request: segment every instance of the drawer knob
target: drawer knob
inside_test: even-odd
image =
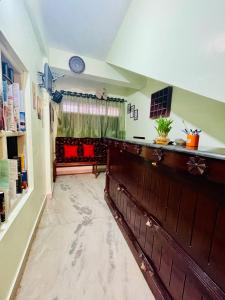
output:
[[[127,149],[127,144],[125,143],[122,144],[122,149],[125,150]]]
[[[147,269],[144,262],[142,260],[141,267],[140,265],[141,270],[145,271],[146,273]]]
[[[118,191],[124,192],[125,190],[125,189],[122,185],[118,185],[117,188]]]
[[[154,153],[152,154],[155,159],[156,162],[161,162],[163,160],[164,156],[164,154],[162,150],[160,149],[156,149],[152,152]]]
[[[157,162],[152,162],[152,166],[155,167],[159,166],[158,165]]]
[[[190,157],[189,161],[187,162],[188,172],[193,175],[203,175],[207,169],[206,160],[200,157],[196,157],[198,156],[194,157]]]
[[[136,151],[137,155],[140,155],[142,150],[142,147],[140,145],[136,145]]]
[[[149,218],[146,223],[146,226],[151,227],[153,226],[153,223]]]

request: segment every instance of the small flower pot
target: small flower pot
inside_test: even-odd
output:
[[[156,144],[158,144],[167,145],[170,141],[170,140],[167,135],[163,135],[158,137],[155,139]]]

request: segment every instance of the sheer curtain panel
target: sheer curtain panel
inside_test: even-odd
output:
[[[58,119],[58,126],[57,135],[67,137],[108,137],[125,138],[125,106],[124,102],[116,101],[108,101],[96,99],[79,97],[75,96],[67,96],[69,95],[63,97],[63,100],[59,106]]]

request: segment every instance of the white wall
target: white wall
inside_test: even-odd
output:
[[[72,52],[65,51],[53,48],[49,48],[49,62],[50,66],[61,74],[65,74],[69,76],[74,76],[75,78],[94,81],[111,84],[118,86],[130,87],[134,88],[138,88],[142,87],[143,78],[133,73],[117,67],[112,66],[104,61],[96,59],[89,57],[82,56],[82,58],[85,62],[85,71],[81,74],[75,74],[70,71],[69,64],[69,59],[76,54]]]
[[[186,1],[178,0],[133,0],[129,8],[123,23],[118,33],[108,57],[108,62],[154,79],[159,80],[216,100],[225,102],[225,20],[224,16],[225,6],[225,0],[190,0]]]
[[[28,72],[28,79],[26,85],[26,102],[29,137],[27,141],[31,152],[29,154],[34,164],[29,166],[32,170],[33,176],[33,188],[30,197],[21,208],[17,216],[6,233],[0,241],[0,272],[1,276],[0,285],[0,300],[8,299],[15,280],[35,222],[46,195],[46,171],[45,142],[46,126],[42,127],[42,122],[37,119],[37,112],[32,109],[31,84],[36,81],[36,73],[43,70],[43,64],[44,58],[37,41],[28,16],[24,6],[23,1],[13,0],[4,0],[0,2],[0,29],[25,66]]]
[[[225,123],[225,104],[184,90],[174,87],[173,90],[171,113],[170,118],[174,121],[172,127],[173,127],[169,135],[170,139],[173,140],[180,138],[186,139],[186,136],[182,133],[183,125],[182,121],[183,119],[190,128],[199,128],[203,131],[200,138],[200,146],[214,147],[225,147],[225,137],[224,133]],[[131,138],[134,136],[144,136],[148,140],[152,142],[157,135],[155,128],[155,121],[149,118],[150,110],[151,94],[167,86],[161,82],[149,79],[145,87],[141,90],[134,93],[127,97],[128,103],[132,103],[139,111],[139,118],[136,122],[127,115],[126,116],[126,137]]]
[[[104,88],[106,88],[107,91],[109,96],[117,97],[121,98],[127,96],[131,90],[131,89],[123,87],[116,86],[111,84],[103,83],[105,82],[86,80],[77,78],[70,76],[66,76],[56,81],[55,88],[55,89],[60,90],[81,92],[86,93],[95,94],[97,90]]]

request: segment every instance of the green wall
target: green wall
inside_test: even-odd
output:
[[[0,243],[0,300],[8,300],[10,296],[28,245],[38,215],[46,197],[46,166],[49,161],[49,157],[46,157],[45,135],[49,132],[47,130],[48,126],[47,119],[42,123],[37,117],[37,111],[32,108],[32,82],[37,82],[37,71],[43,71],[44,56],[40,48],[24,5],[23,1],[13,0],[6,1],[0,1],[0,30],[3,34],[22,62],[27,71],[27,80],[25,90],[25,100],[27,119],[27,141],[30,150],[28,154],[29,160],[29,179],[30,196],[24,203],[20,202],[17,207],[19,207],[18,211],[12,213],[10,219],[12,223],[6,231],[1,226]],[[48,105],[44,106],[44,115],[48,115]]]
[[[132,0],[125,17],[112,45],[108,55],[107,61],[114,65],[147,77],[174,85],[201,95],[225,102],[225,86],[224,82],[225,74],[225,70],[224,47],[225,39],[224,35],[225,23],[224,13],[225,9],[225,1],[219,0],[210,1],[200,0],[190,0],[186,1],[176,0]]]
[[[201,146],[220,147],[225,147],[225,136],[224,132],[225,126],[225,104],[184,90],[174,86],[173,91],[171,113],[171,117],[174,121],[172,130],[170,134],[171,140],[180,137],[185,139],[185,135],[181,131],[184,127],[182,120],[185,120],[186,123],[193,128],[200,128],[203,132],[201,135],[200,144]],[[144,88],[139,91],[133,92],[131,90],[129,96],[127,97],[128,103],[130,102],[136,106],[139,110],[139,118],[136,122],[127,115],[126,120],[126,134],[127,138],[133,137],[135,135],[145,136],[149,140],[153,140],[156,135],[156,132],[154,128],[154,121],[149,118],[150,104],[151,94],[156,91],[160,90],[168,85],[158,81],[148,79]]]

